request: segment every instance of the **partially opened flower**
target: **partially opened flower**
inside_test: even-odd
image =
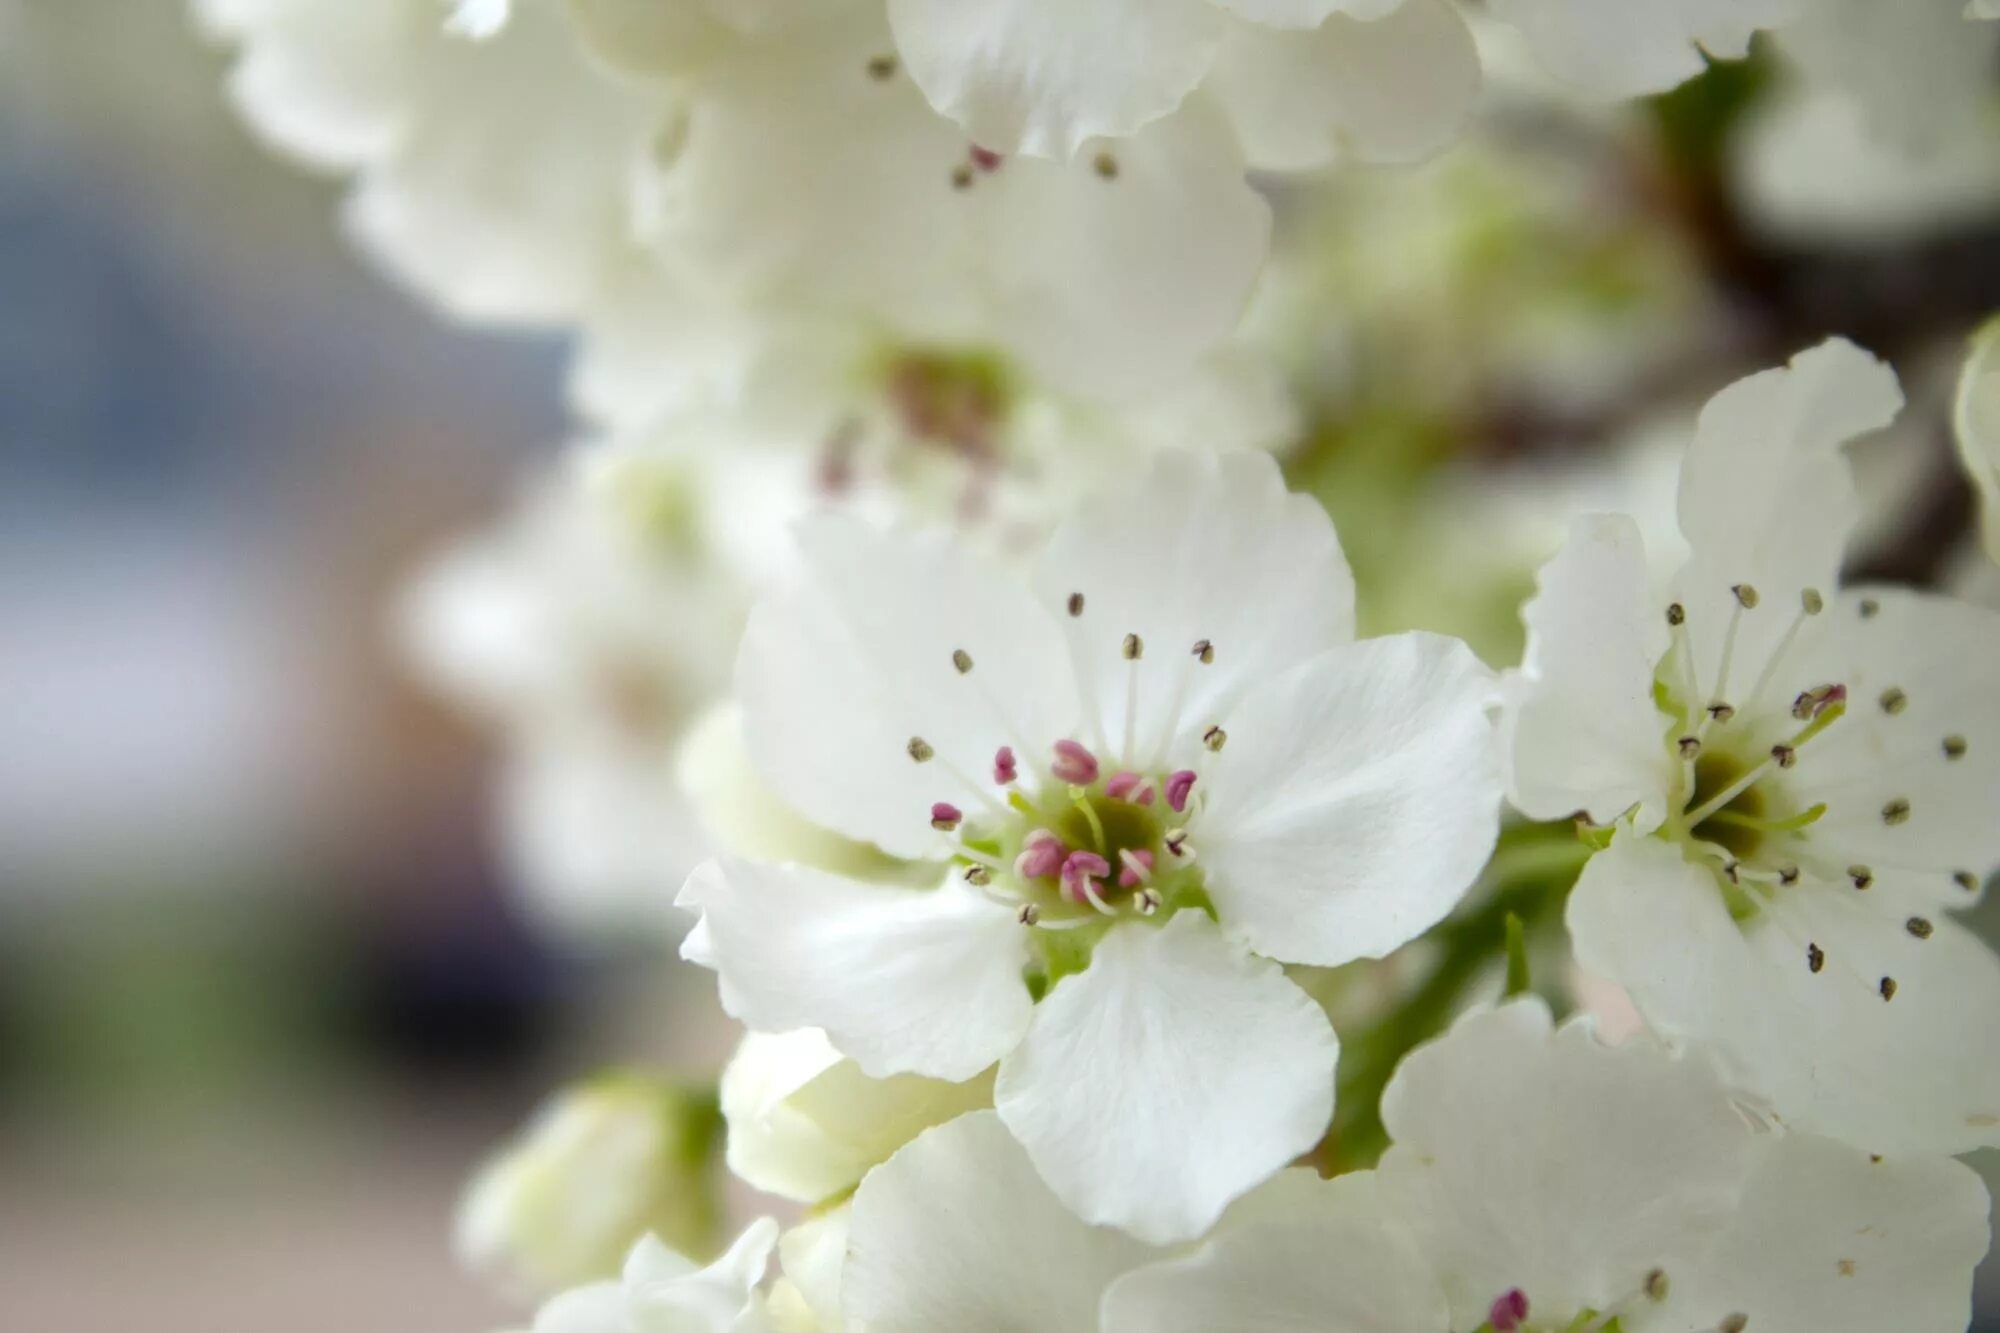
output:
[[[2000,318],[1989,322],[1976,336],[1959,382],[1954,419],[1955,434],[1960,455],[1981,501],[1981,530],[1986,551],[1996,561],[2000,561]]]
[[[531,1333],[749,1333],[762,1327],[762,1300],[756,1289],[764,1278],[779,1229],[775,1221],[764,1217],[747,1228],[721,1258],[703,1268],[649,1235],[633,1247],[619,1279],[571,1289],[547,1302],[535,1316]]]
[[[2000,714],[1992,695],[1990,662],[2000,617],[1944,599],[1896,589],[1838,589],[1840,554],[1859,507],[1842,443],[1887,424],[1902,402],[1890,370],[1838,340],[1724,390],[1705,409],[1682,473],[1678,514],[1692,554],[1665,597],[1653,596],[1635,524],[1616,516],[1581,519],[1524,612],[1531,639],[1506,712],[1512,797],[1527,814],[1552,819],[1580,810],[1618,832],[1587,867],[1567,909],[1578,961],[1626,988],[1656,1031],[1715,1044],[1740,1089],[1787,1121],[1879,1151],[1959,1151],[2000,1140],[2000,959],[1947,913],[1972,902],[2000,856],[1992,796],[2000,789]]]
[[[1105,1299],[1105,1333],[1280,1333],[1305,1327],[1347,1333],[1706,1333],[1957,1333],[1969,1319],[1971,1274],[1987,1248],[1987,1191],[1969,1168],[1942,1158],[1883,1159],[1815,1137],[1758,1135],[1737,1113],[1717,1076],[1695,1056],[1675,1058],[1647,1039],[1609,1048],[1582,1022],[1556,1030],[1540,1001],[1526,1000],[1463,1019],[1447,1036],[1407,1057],[1385,1094],[1382,1112],[1394,1142],[1377,1169],[1286,1194],[1284,1209],[1226,1229],[1191,1254],[1122,1276]]]
[[[936,888],[914,889],[726,858],[695,873],[681,899],[703,915],[684,952],[718,971],[724,1006],[758,1031],[817,1026],[867,1074],[969,1079],[999,1060],[996,1106],[1056,1193],[1085,1217],[1161,1241],[1200,1233],[1227,1203],[1318,1140],[1330,1110],[1334,1037],[1323,1014],[1279,969],[1282,962],[1330,965],[1386,954],[1442,918],[1478,873],[1496,833],[1497,782],[1486,713],[1490,677],[1460,642],[1421,634],[1351,643],[1352,587],[1330,523],[1311,501],[1289,495],[1268,457],[1166,454],[1137,482],[1089,498],[1057,528],[1028,587],[953,542],[826,519],[801,526],[803,578],[753,613],[737,671],[750,754],[777,795],[804,816],[900,857],[929,861]]]
[[[634,1244],[649,1233],[679,1249],[709,1253],[716,1242],[719,1222],[712,1149],[721,1129],[713,1092],[702,1093],[637,1071],[618,1071],[567,1088],[547,1103],[517,1139],[482,1166],[465,1193],[456,1220],[455,1241],[461,1260],[511,1291],[541,1295],[615,1275]]]

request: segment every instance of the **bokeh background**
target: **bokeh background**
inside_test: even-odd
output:
[[[486,1330],[514,1317],[451,1264],[448,1219],[465,1172],[561,1079],[630,1057],[698,1071],[717,1065],[730,1043],[703,978],[661,963],[657,947],[579,954],[531,933],[492,848],[488,743],[406,677],[391,643],[388,606],[418,558],[495,512],[524,466],[562,439],[563,347],[550,340],[459,330],[379,279],[339,236],[336,186],[289,170],[258,149],[222,104],[223,55],[199,43],[175,0],[0,0],[0,1327],[31,1333]],[[1807,243],[1750,235],[1725,187],[1718,137],[1750,90],[1741,74],[1713,74],[1649,113],[1669,173],[1635,186],[1639,218],[1659,217],[1663,296],[1608,259],[1602,301],[1659,300],[1703,332],[1601,402],[1490,394],[1469,437],[1436,448],[1505,462],[1528,450],[1563,468],[1657,408],[1842,330],[1895,359],[1922,410],[1874,470],[1895,496],[1862,561],[1873,571],[1931,582],[1954,577],[1971,508],[1945,453],[1940,406],[1958,337],[2000,303],[2000,206],[1974,199],[1922,234],[1863,226]],[[1395,576],[1403,547],[1340,497],[1422,486],[1437,533],[1453,531],[1455,506],[1500,502],[1453,469],[1408,471],[1413,443],[1387,412],[1349,402],[1342,429],[1316,438],[1297,470],[1330,500],[1363,575]],[[1405,322],[1418,299],[1490,314],[1495,345],[1510,337],[1509,289],[1371,290],[1386,256],[1357,246],[1359,269],[1327,280],[1370,296],[1377,322]],[[1519,576],[1472,545],[1454,552],[1482,606],[1408,609],[1405,619],[1461,616],[1505,644],[1511,618],[1491,593]],[[1492,260],[1524,283],[1562,264],[1530,232]],[[1318,225],[1366,227],[1337,199]],[[1594,210],[1551,184],[1549,207]]]

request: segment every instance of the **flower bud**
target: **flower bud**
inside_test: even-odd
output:
[[[481,1167],[460,1201],[454,1243],[462,1262],[516,1294],[532,1296],[615,1276],[635,1242],[650,1232],[675,1250],[703,1256],[714,1249],[718,1214],[712,1158],[721,1124],[713,1094],[639,1073],[618,1072],[580,1083],[556,1094],[517,1137]]]

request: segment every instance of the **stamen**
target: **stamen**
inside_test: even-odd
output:
[[[1821,972],[1825,963],[1825,953],[1816,943],[1809,943],[1807,947],[1807,959],[1809,970],[1813,975]]]
[[[1143,655],[1143,642],[1136,633],[1126,633],[1121,645],[1121,654],[1130,665],[1127,674],[1121,757],[1130,760],[1136,759],[1135,746],[1139,662]]]
[[[1906,930],[1913,937],[1919,940],[1927,940],[1931,938],[1934,932],[1934,926],[1928,919],[1918,916],[1911,916],[1906,923]]]
[[[1167,804],[1177,814],[1185,811],[1191,791],[1198,776],[1192,769],[1182,769],[1174,772],[1167,779],[1165,788]]]
[[[1099,763],[1094,754],[1079,742],[1069,739],[1056,741],[1054,748],[1056,756],[1051,771],[1058,780],[1074,786],[1089,786],[1099,775]]]
[[[1882,999],[1886,1002],[1892,1001],[1898,989],[1898,985],[1893,977],[1885,976],[1880,979],[1878,989]]]
[[[984,887],[990,885],[992,880],[991,871],[983,864],[974,864],[967,867],[963,876],[968,883],[976,887]]]
[[[1163,843],[1169,853],[1178,858],[1186,856],[1185,847],[1188,834],[1186,830],[1181,828],[1173,828],[1168,830],[1164,836]]]
[[[1897,826],[1907,822],[1912,814],[1911,804],[1907,799],[1898,797],[1888,802],[1882,807],[1882,816],[1884,823],[1890,826]]]
[[[1193,646],[1192,654],[1202,665],[1212,664],[1214,660],[1214,649],[1211,641],[1205,638],[1197,641]]]
[[[973,166],[984,172],[990,173],[999,169],[1005,158],[1000,154],[977,144],[972,144],[967,154]]]
[[[1797,752],[1795,747],[1780,743],[1772,747],[1770,753],[1780,769],[1789,769],[1795,766],[1797,759]]]
[[[963,820],[963,813],[957,806],[941,801],[931,804],[931,824],[934,829],[945,832],[955,831]]]
[[[1070,593],[1066,603],[1068,614],[1072,617],[1079,617],[1083,614],[1085,607],[1085,595],[1079,591]]]
[[[1961,870],[1954,873],[1952,877],[1955,884],[1966,892],[1977,892],[1979,885],[1978,877],[1970,870]]]
[[[1036,829],[1028,835],[1014,865],[1015,873],[1025,879],[1039,879],[1057,875],[1063,866],[1068,850],[1059,837],[1049,829]]]
[[[1968,752],[1968,742],[1962,735],[1951,735],[1944,738],[1941,744],[1942,751],[1948,761],[1956,761],[1960,759]]]
[[[997,784],[1006,785],[1014,783],[1019,775],[1015,751],[1009,746],[1003,745],[996,750],[993,763],[993,779]]]
[[[1520,1289],[1514,1288],[1497,1297],[1490,1306],[1488,1322],[1495,1333],[1518,1333],[1527,1317],[1529,1309],[1528,1300]]]
[[[1097,881],[1110,872],[1110,865],[1103,857],[1089,851],[1075,851],[1065,860],[1061,872],[1061,880],[1064,894],[1077,903],[1087,903],[1103,914],[1111,916],[1115,912],[1101,897]]]
[[[1847,874],[1856,889],[1862,891],[1869,889],[1875,880],[1872,871],[1868,866],[1856,864],[1848,867]]]
[[[1806,710],[1814,719],[1787,741],[1773,747],[1770,758],[1750,770],[1698,807],[1683,814],[1683,824],[1688,829],[1695,828],[1724,808],[1775,768],[1791,766],[1782,758],[1788,751],[1796,763],[1796,751],[1837,719],[1844,710],[1845,688],[1840,686],[1825,686],[1818,689],[1828,692],[1827,699],[1813,705]],[[1794,716],[1805,716],[1795,707]]]
[[[1872,619],[1880,612],[1880,603],[1873,599],[1862,599],[1858,605],[1858,612],[1861,619]]]
[[[1699,738],[1692,735],[1680,737],[1677,743],[1679,753],[1683,759],[1690,760],[1697,758],[1701,751],[1702,746]]]
[[[1127,661],[1136,661],[1142,659],[1144,648],[1143,641],[1137,633],[1127,633],[1124,637],[1121,644],[1121,654]]]
[[[1908,698],[1904,690],[1899,687],[1891,687],[1883,692],[1879,699],[1879,705],[1886,714],[1895,715],[1902,713],[1907,706]]]
[[[1149,886],[1142,886],[1134,895],[1131,901],[1134,908],[1141,916],[1150,916],[1155,914],[1161,906],[1163,901],[1158,891]]]
[[[1211,752],[1218,752],[1222,750],[1227,741],[1227,733],[1218,725],[1212,725],[1203,734],[1203,743]]]
[[[914,736],[909,739],[906,748],[906,752],[912,760],[918,763],[927,762],[933,758],[935,752],[933,747],[920,736]]]
[[[880,82],[885,82],[894,77],[898,69],[897,57],[890,55],[877,55],[869,59],[866,65],[866,70],[870,78]]]
[[[1041,914],[1039,909],[1033,902],[1022,905],[1017,919],[1021,925],[1030,927],[1034,926],[1039,922]]]
[[[960,674],[968,674],[973,668],[973,659],[963,648],[953,650],[952,661],[955,668]]]
[[[1726,703],[1718,702],[1710,705],[1707,710],[1710,719],[1719,724],[1725,724],[1735,716],[1737,711],[1734,707]]]
[[[1801,597],[1802,608],[1806,615],[1816,616],[1824,610],[1824,599],[1818,589],[1808,587],[1802,590]]]
[[[1147,881],[1153,869],[1154,859],[1152,852],[1141,849],[1123,849],[1120,853],[1121,868],[1118,879],[1119,887],[1133,888]]]
[[[1720,704],[1728,688],[1740,623],[1744,612],[1755,607],[1758,601],[1756,591],[1745,583],[1732,586],[1736,602],[1727,624],[1713,691],[1709,695],[1709,718],[1705,718],[1697,734],[1705,730],[1709,720],[1714,718],[1714,706]]]
[[[1139,773],[1129,770],[1120,770],[1105,781],[1105,793],[1110,798],[1144,806],[1153,804],[1154,789],[1150,781]]]

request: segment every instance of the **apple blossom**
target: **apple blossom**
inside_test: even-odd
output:
[[[1090,498],[1056,529],[1028,590],[976,555],[935,535],[886,534],[840,519],[801,526],[802,579],[754,611],[737,671],[750,754],[774,792],[799,814],[899,857],[930,862],[935,888],[914,889],[727,857],[694,873],[680,901],[702,914],[683,954],[717,971],[724,1008],[758,1031],[818,1027],[867,1074],[969,1079],[997,1061],[996,1107],[1057,1194],[1088,1219],[1160,1241],[1198,1234],[1228,1202],[1314,1143],[1327,1124],[1335,1043],[1322,1012],[1282,974],[1278,962],[1329,965],[1386,954],[1446,914],[1482,865],[1496,833],[1487,674],[1461,643],[1423,634],[1351,643],[1352,587],[1331,526],[1311,502],[1289,495],[1267,457],[1166,454],[1137,481]],[[1163,1174],[1156,1162],[1186,1156],[1188,1170]]]

